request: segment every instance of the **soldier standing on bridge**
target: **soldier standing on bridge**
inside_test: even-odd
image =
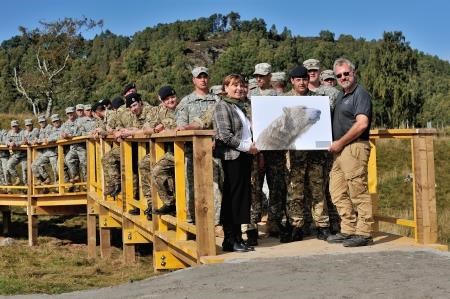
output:
[[[11,130],[7,133],[6,138],[6,144],[10,149],[10,156],[7,163],[7,170],[9,177],[14,178],[13,185],[20,185],[21,183],[20,177],[18,175],[16,167],[22,160],[26,159],[26,152],[24,151],[14,149],[22,144],[23,140],[23,135],[19,127],[19,122],[16,120],[11,120]]]
[[[0,150],[0,184],[3,185],[9,185],[9,179],[7,173],[7,162],[9,158],[9,151],[7,150]],[[5,129],[1,129],[0,132],[0,144],[2,145],[6,145],[6,138],[7,132]],[[0,190],[1,192],[5,192],[5,190]]]
[[[331,196],[341,218],[341,233],[328,237],[328,243],[342,243],[346,247],[366,246],[373,243],[372,236],[373,215],[371,198],[368,192],[368,161],[370,153],[369,135],[372,116],[372,102],[371,97],[365,89],[357,83],[355,66],[350,61],[344,58],[339,58],[334,63],[334,72],[342,89],[337,99],[333,112],[332,128],[333,132],[333,141],[328,150],[335,155],[330,175],[330,190]]]
[[[25,145],[31,145],[35,143],[38,137],[39,133],[39,129],[33,127],[33,124],[32,119],[25,119],[24,123],[25,125],[25,129],[21,131],[23,138],[22,144]],[[27,182],[27,159],[25,158],[20,162],[21,166],[22,174],[22,180],[26,186]]]

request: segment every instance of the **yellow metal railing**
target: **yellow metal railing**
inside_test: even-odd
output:
[[[423,244],[433,244],[437,242],[437,221],[436,206],[435,183],[434,153],[433,148],[433,138],[436,134],[436,129],[390,129],[386,130],[372,130],[370,136],[370,140],[372,147],[369,162],[369,192],[372,196],[375,216],[375,221],[380,221],[387,222],[403,226],[414,228],[416,242]],[[412,201],[414,213],[414,219],[404,219],[381,215],[378,214],[377,172],[377,155],[376,144],[377,140],[386,138],[395,139],[409,139],[411,147],[413,182],[413,196]]]

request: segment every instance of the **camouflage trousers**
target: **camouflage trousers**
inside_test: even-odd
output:
[[[31,164],[33,174],[36,178],[44,182],[49,176],[46,166],[50,165],[52,170],[55,183],[58,181],[58,157],[54,150],[45,150],[44,152],[40,152],[35,160]],[[65,171],[65,181],[68,181],[68,176],[66,175],[67,171]]]
[[[71,145],[68,152],[66,153],[64,161],[68,169],[69,175],[72,179],[79,175],[81,170],[81,180],[84,181],[87,179],[87,158],[86,147],[83,145]]]
[[[268,212],[268,221],[273,224],[282,221],[284,215],[285,209],[287,189],[286,186],[286,179],[285,177],[287,173],[286,160],[286,151],[264,151],[253,159],[251,179],[251,213],[250,218],[251,222],[247,227],[247,229],[253,229],[257,228],[257,224],[261,219],[263,212],[263,203],[265,196],[262,190],[264,182],[264,176],[266,176],[267,182],[269,189]],[[274,225],[273,229],[277,229]]]
[[[303,227],[305,223],[305,208],[309,201],[312,211],[312,217],[317,227],[329,227],[329,219],[325,194],[325,183],[326,161],[325,153],[320,151],[290,151],[290,165],[289,182],[287,202],[287,211],[289,219],[292,225],[296,227]]]
[[[186,196],[187,222],[195,222],[195,211],[194,188],[193,161],[193,156],[191,150],[187,149],[185,153],[185,158]],[[224,176],[222,167],[221,160],[213,157],[213,198],[214,202],[215,224],[217,226],[220,222],[220,217],[222,200],[223,184]]]
[[[10,183],[9,177],[8,175],[7,164],[9,157],[9,155],[2,155],[4,156],[0,156],[0,182],[4,185],[9,185]]]
[[[18,176],[17,169],[16,169],[18,164],[20,163],[21,164],[22,172],[22,182],[27,185],[26,168],[26,153],[22,152],[13,152],[15,153],[11,154],[8,160],[7,165],[7,171],[8,175],[12,178],[17,178]]]
[[[150,212],[152,208],[152,201],[151,192],[152,194],[151,184],[152,168],[150,163],[151,155],[147,154],[139,161],[139,165],[138,165],[140,173],[141,190],[147,203],[147,206],[149,209]]]
[[[105,153],[102,159],[102,163],[104,178],[104,184],[105,188],[110,188],[116,185],[120,185],[121,183],[120,157],[120,147],[113,147],[109,152]]]

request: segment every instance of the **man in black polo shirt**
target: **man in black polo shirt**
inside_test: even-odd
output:
[[[333,142],[328,150],[334,154],[333,166],[330,175],[330,190],[331,196],[341,218],[341,233],[328,237],[327,242],[332,243],[342,243],[346,247],[366,246],[373,243],[372,235],[373,214],[371,200],[368,190],[368,161],[370,153],[369,134],[372,112],[371,97],[365,89],[357,83],[355,67],[348,59],[340,58],[334,62],[334,72],[342,89],[337,99],[333,114],[332,128],[333,132]]]

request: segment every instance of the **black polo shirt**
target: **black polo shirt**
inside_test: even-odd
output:
[[[357,84],[353,91],[345,95],[341,90],[337,98],[335,107],[333,111],[332,126],[333,136],[333,140],[338,140],[351,128],[356,121],[356,115],[363,114],[367,116],[369,120],[369,125],[363,133],[358,138],[364,140],[369,140],[370,126],[372,118],[372,104],[371,97],[369,94],[361,85]]]

